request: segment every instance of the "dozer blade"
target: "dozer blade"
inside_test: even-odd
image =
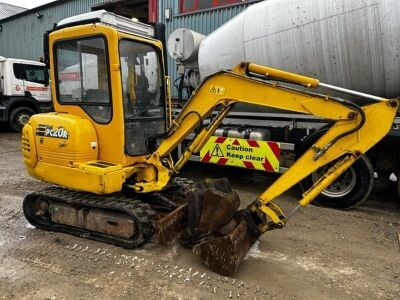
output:
[[[170,244],[178,239],[182,237],[183,234],[186,227],[187,209],[187,204],[181,206],[172,212],[155,222],[155,228],[156,236],[159,242],[162,246],[166,246]]]

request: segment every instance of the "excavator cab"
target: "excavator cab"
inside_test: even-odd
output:
[[[33,158],[28,167],[29,173],[37,178],[43,179],[43,174],[55,174],[45,180],[59,185],[98,194],[102,194],[120,191],[125,181],[137,171],[133,165],[144,161],[150,152],[154,138],[165,133],[167,125],[166,108],[166,95],[167,91],[163,53],[162,32],[159,25],[152,26],[132,21],[105,11],[98,11],[62,20],[53,30],[47,32],[44,40],[45,58],[50,70],[54,108],[56,112],[50,115],[40,115],[31,120],[31,128],[41,127],[43,134],[40,144],[45,148],[55,146],[59,151],[25,155]],[[49,135],[56,135],[61,132],[67,137],[60,144],[57,140],[45,139]],[[89,169],[96,183],[87,185],[85,177]],[[29,140],[34,140],[35,133],[26,128],[26,135]],[[156,171],[150,169],[145,175],[151,181]],[[63,176],[59,176],[67,171],[60,166],[74,166]],[[92,169],[100,165],[108,165],[108,168]],[[41,152],[42,147],[36,149]]]
[[[99,153],[101,160],[104,153],[108,160],[116,161],[126,166],[130,156],[141,156],[147,154],[146,142],[150,137],[164,133],[166,129],[166,91],[162,48],[162,44],[156,39],[154,27],[139,23],[131,23],[129,30],[137,35],[128,34],[123,31],[123,19],[118,16],[103,11],[92,14],[86,14],[84,19],[79,20],[74,17],[63,21],[49,33],[48,41],[51,48],[49,52],[55,96],[54,100],[57,112],[64,112],[79,115],[92,121],[99,138],[103,140],[108,139],[112,136],[115,141],[114,145],[124,145],[124,149],[112,149],[112,154],[120,157],[116,160],[115,156],[110,159],[111,149],[104,149],[109,147],[103,145],[104,150]],[[93,24],[93,17],[98,18],[99,23]]]

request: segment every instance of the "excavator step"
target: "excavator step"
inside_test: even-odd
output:
[[[40,229],[66,233],[107,243],[126,248],[133,248],[142,244],[152,236],[154,232],[154,225],[156,213],[150,205],[140,200],[127,198],[123,193],[118,193],[101,196],[83,192],[75,191],[59,187],[53,186],[30,194],[25,197],[23,204],[23,210],[26,218],[31,224]]]

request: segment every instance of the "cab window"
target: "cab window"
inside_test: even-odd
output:
[[[76,105],[81,106],[97,123],[108,123],[111,119],[112,114],[111,103],[109,77],[106,43],[103,37],[93,37],[81,39],[64,41],[56,43],[55,47],[57,65],[56,72],[58,101],[62,104]]]
[[[166,124],[163,73],[159,53],[156,48],[148,44],[127,40],[121,40],[119,45],[121,69],[125,123],[125,138],[126,152],[130,155],[142,155],[147,153],[146,141],[151,137],[165,132]]]

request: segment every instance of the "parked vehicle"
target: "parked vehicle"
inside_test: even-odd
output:
[[[0,122],[7,122],[12,129],[20,133],[23,127],[27,123],[31,116],[37,113],[50,111],[52,107],[48,73],[45,64],[34,61],[11,58],[7,58],[0,56]]]

